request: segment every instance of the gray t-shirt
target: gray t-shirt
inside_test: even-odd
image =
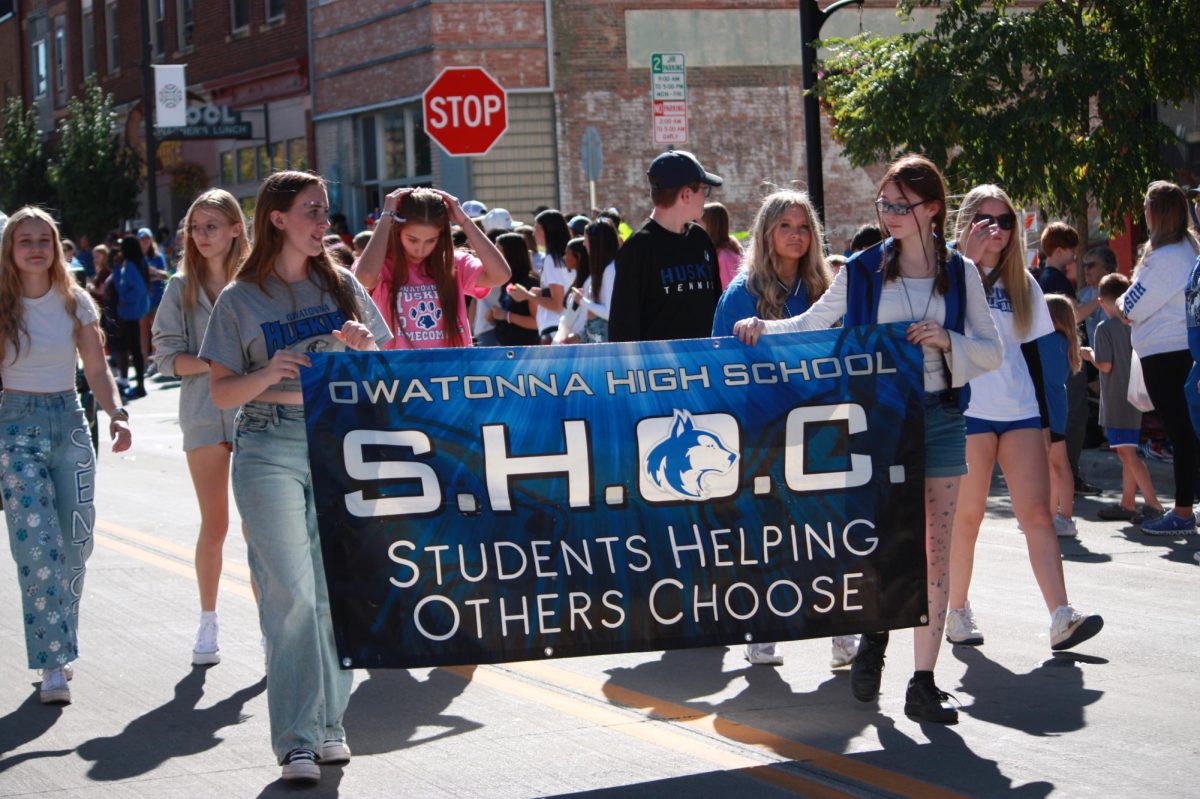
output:
[[[264,368],[275,353],[281,349],[304,353],[345,350],[345,346],[332,335],[332,331],[339,330],[347,320],[330,294],[321,290],[314,276],[295,283],[286,283],[273,275],[266,280],[263,291],[254,281],[234,281],[223,290],[214,306],[199,354],[202,359],[219,364],[239,374],[246,374]],[[383,344],[392,337],[383,317],[366,291],[348,269],[337,267],[338,276],[352,287],[358,306],[360,319],[375,336],[377,344]],[[300,380],[284,380],[270,388],[279,391],[300,391]]]
[[[1128,402],[1127,396],[1133,352],[1130,327],[1115,319],[1106,319],[1097,326],[1094,347],[1094,358],[1097,363],[1112,363],[1111,372],[1100,374],[1100,424],[1105,428],[1141,429],[1142,413]]]

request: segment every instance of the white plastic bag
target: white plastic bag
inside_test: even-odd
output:
[[[1129,382],[1127,389],[1127,401],[1141,412],[1153,411],[1154,407],[1145,385],[1139,355],[1133,351],[1130,365]]]

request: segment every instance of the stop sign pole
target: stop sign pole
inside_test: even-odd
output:
[[[450,156],[485,156],[508,128],[507,99],[505,90],[487,71],[479,67],[447,67],[439,74],[423,93],[423,115],[425,132]]]

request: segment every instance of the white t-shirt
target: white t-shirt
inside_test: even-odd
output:
[[[541,287],[548,288],[554,285],[562,285],[565,293],[574,282],[574,273],[560,260],[546,254],[543,261],[540,282]],[[557,327],[562,311],[552,311],[539,304],[536,313],[536,324],[539,332],[551,327]]]
[[[42,393],[73,391],[76,386],[77,345],[74,326],[67,311],[65,298],[52,288],[40,298],[22,298],[24,324],[29,338],[22,337],[18,360],[13,363],[13,345],[6,341],[3,360],[0,364],[0,379],[6,389]],[[82,326],[97,322],[98,316],[94,305],[81,290],[75,293],[76,305],[75,315]]]
[[[1023,273],[1029,285],[1033,310],[1032,322],[1025,336],[1017,336],[1011,302],[1003,280],[996,283],[988,300],[989,309],[1004,346],[1004,358],[998,369],[983,374],[970,380],[970,402],[965,414],[974,418],[1005,422],[1040,417],[1034,384],[1021,351],[1021,345],[1035,340],[1054,331],[1053,323],[1041,288],[1027,273]]]

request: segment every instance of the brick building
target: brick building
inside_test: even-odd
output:
[[[688,63],[689,148],[728,182],[714,197],[729,205],[736,227],[748,227],[766,181],[785,186],[804,177],[802,85],[799,63],[799,17],[795,0],[525,0],[485,0],[468,5],[442,0],[408,3],[383,10],[365,0],[326,0],[312,9],[313,111],[317,164],[336,183],[332,204],[345,209],[355,223],[380,203],[383,194],[397,186],[435,184],[460,195],[507,208],[519,219],[529,220],[538,204],[586,211],[590,197],[580,155],[584,129],[594,127],[601,133],[604,167],[596,188],[598,204],[619,206],[634,224],[650,210],[644,170],[661,149],[651,138],[650,53],[683,51]],[[510,130],[486,157],[452,158],[424,136],[420,94],[444,66],[476,65],[485,67],[509,92]],[[826,199],[833,243],[838,247],[862,221],[873,220],[874,174],[850,168],[825,132],[824,151]],[[861,24],[882,31],[897,29],[894,3],[866,1]],[[856,32],[860,16],[848,11],[833,18],[822,33],[836,35]]]
[[[181,164],[197,164],[203,168],[209,184],[230,189],[250,208],[260,179],[271,171],[265,131],[270,128],[270,149],[276,168],[288,163],[303,167],[309,165],[308,31],[305,0],[233,0],[202,4],[189,0],[144,0],[149,11],[152,63],[187,65],[188,106],[223,106],[243,113],[257,138],[249,140],[202,140],[161,142],[157,152],[159,223],[171,227],[181,218],[192,198],[172,195],[172,171]],[[0,6],[0,84],[5,98],[19,94],[37,103],[43,131],[52,132],[70,97],[78,92],[87,76],[95,75],[103,88],[114,96],[122,128],[128,140],[145,153],[142,101],[141,9],[137,0],[31,0]],[[5,20],[4,11],[15,7],[16,12]],[[142,217],[135,223],[146,223],[144,198]]]

